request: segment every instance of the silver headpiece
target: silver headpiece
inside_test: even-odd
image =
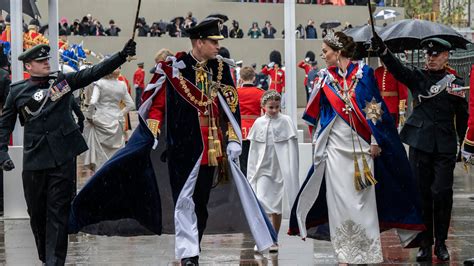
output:
[[[324,36],[324,41],[328,42],[330,44],[334,45],[334,46],[339,48],[343,48],[343,44],[339,41],[339,36],[338,38],[332,30],[329,30],[325,37]]]
[[[261,106],[264,106],[269,99],[281,99],[281,95],[275,90],[267,90],[263,95],[261,99]]]

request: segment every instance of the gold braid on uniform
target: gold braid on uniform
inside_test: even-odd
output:
[[[342,111],[348,115],[349,119],[349,126],[355,130],[351,130],[351,137],[353,149],[354,173],[354,185],[356,190],[360,191],[373,185],[377,183],[372,173],[367,161],[362,147],[360,138],[358,134],[353,131],[357,131],[355,124],[353,114],[354,109],[351,102],[350,98],[354,93],[354,91],[357,86],[359,79],[358,80],[354,74],[350,86],[347,85],[347,82],[344,77],[344,83],[342,88],[337,80],[332,81],[334,87],[337,88],[338,93],[341,97],[345,104],[345,106]],[[356,139],[360,150],[363,167],[364,179],[362,176],[359,165],[358,157],[356,151]],[[366,108],[363,110],[368,114],[369,109],[371,110],[377,106],[378,106],[373,98],[371,102],[366,102]],[[370,117],[370,119],[378,120],[381,113],[377,112],[373,113],[374,117]],[[345,73],[342,73],[342,76],[345,77]]]
[[[160,132],[159,126],[161,122],[155,119],[147,119],[146,122],[148,127],[154,136],[156,138]]]
[[[406,100],[400,100],[399,103],[399,125],[404,125],[406,121],[405,115],[406,107],[407,109]]]

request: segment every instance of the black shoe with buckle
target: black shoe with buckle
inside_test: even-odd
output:
[[[435,254],[439,260],[443,261],[447,261],[450,260],[450,256],[446,246],[444,242],[440,242],[442,243],[437,243],[435,246]]]
[[[185,258],[181,259],[181,266],[198,266],[199,264],[199,256],[194,256],[196,257]]]
[[[420,247],[416,257],[416,261],[419,262],[427,262],[427,261],[431,262],[432,258],[432,250],[431,246],[429,247]]]

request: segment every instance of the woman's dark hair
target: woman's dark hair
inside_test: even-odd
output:
[[[333,34],[327,34],[323,41],[327,45],[332,49],[336,51],[341,51],[341,55],[345,57],[350,58],[352,59],[356,50],[356,44],[353,39],[352,37],[348,36],[342,32],[335,32],[333,36],[336,38],[330,37]],[[336,44],[337,40],[341,45],[342,43],[342,48]]]

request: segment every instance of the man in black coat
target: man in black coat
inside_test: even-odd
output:
[[[221,60],[216,58],[219,50],[219,41],[225,38],[220,33],[218,18],[211,16],[203,20],[197,25],[187,30],[193,49],[188,53],[181,52],[176,55],[176,61],[181,62],[182,66],[177,74],[180,79],[175,79],[167,75],[166,92],[162,89],[153,99],[147,119],[148,127],[157,138],[160,133],[160,128],[164,121],[166,125],[167,147],[166,155],[175,209],[176,257],[180,259],[182,265],[198,265],[200,249],[200,243],[207,224],[208,214],[207,206],[213,183],[214,177],[225,162],[224,153],[231,159],[237,160],[241,152],[241,144],[234,128],[233,121],[240,127],[240,116],[238,96],[228,65]],[[153,91],[146,91],[142,100],[145,101],[153,95]],[[183,217],[195,217],[197,228],[193,228],[193,219]],[[163,68],[166,73],[169,69],[168,62]],[[223,102],[219,101],[218,95],[222,96]],[[190,193],[190,189],[195,181],[194,187]],[[151,79],[156,80],[158,75]],[[228,117],[225,110],[229,111]]]
[[[453,90],[456,86],[462,86],[462,80],[447,71],[446,66],[451,48],[450,43],[440,38],[432,38],[424,40],[421,44],[426,51],[426,69],[412,69],[404,66],[387,48],[376,33],[372,40],[372,44],[389,71],[398,80],[406,85],[410,90],[415,100],[413,111],[400,134],[402,141],[410,146],[409,156],[413,171],[419,185],[422,198],[423,219],[427,229],[420,234],[421,244],[417,257],[417,261],[432,261],[432,245],[435,244],[435,254],[441,261],[446,261],[450,258],[445,242],[447,238],[451,215],[453,199],[453,172],[455,167],[457,150],[457,138],[454,122],[455,115],[465,115],[460,113],[467,112],[467,108],[457,108],[462,105],[466,107],[464,93]]]
[[[5,106],[0,121],[0,167],[7,172],[13,169],[14,165],[8,154],[8,144],[10,135],[13,130],[18,115],[24,130],[24,140],[23,171],[22,175],[24,192],[31,224],[40,260],[47,265],[64,265],[67,252],[68,237],[67,228],[70,205],[74,193],[75,157],[86,150],[87,146],[71,113],[72,91],[84,87],[110,73],[126,61],[127,56],[135,55],[135,42],[130,39],[122,50],[94,67],[77,72],[65,74],[61,73],[50,73],[49,56],[50,47],[46,45],[38,45],[26,51],[19,56],[18,60],[23,61],[27,70],[30,74],[31,78],[11,84],[11,90],[6,100]]]

